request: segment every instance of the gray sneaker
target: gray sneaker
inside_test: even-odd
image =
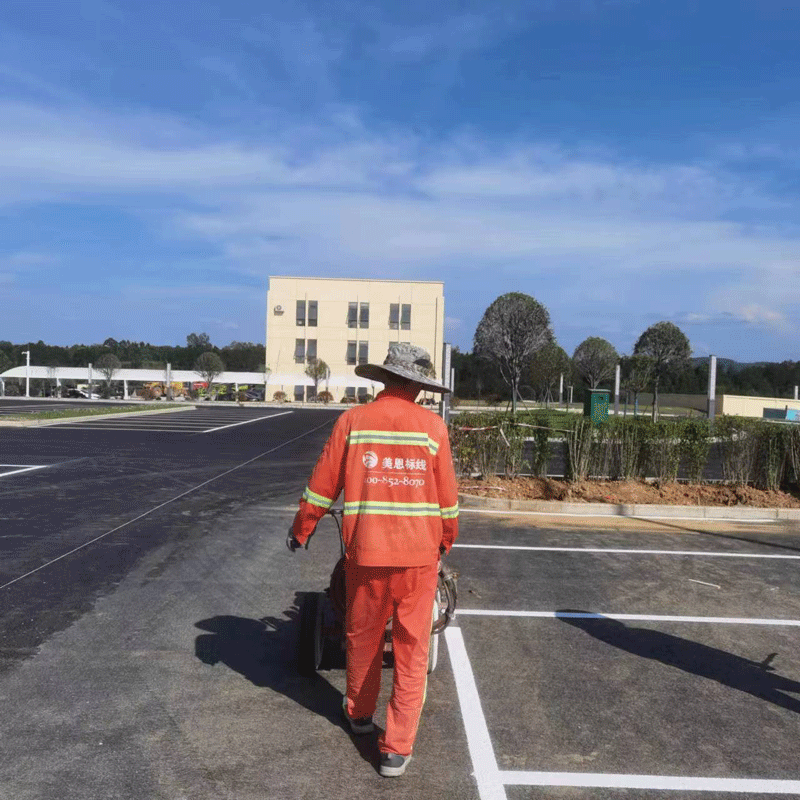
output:
[[[411,754],[405,757],[398,754],[390,753],[381,753],[379,771],[380,775],[386,777],[394,777],[401,776],[405,770],[412,757]]]

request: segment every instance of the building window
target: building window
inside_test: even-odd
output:
[[[306,343],[306,348],[305,357],[309,362],[317,358],[317,339],[308,339]]]
[[[357,351],[357,341],[348,341],[347,346],[346,363],[349,365],[353,365],[357,363],[356,359]]]
[[[305,385],[294,385],[294,400],[301,403],[304,399],[304,395]]]
[[[367,396],[368,395],[368,391],[367,387],[359,387],[357,391],[359,399]]]
[[[350,387],[346,387],[345,392],[345,396],[354,400],[356,396],[356,388],[352,386]]]
[[[400,326],[402,330],[410,330],[411,324],[411,304],[402,304]]]
[[[362,341],[358,343],[358,364],[364,364],[368,363],[368,342]]]
[[[318,302],[314,301],[296,300],[296,322],[297,326],[311,326],[316,327],[318,323]]]
[[[365,329],[369,327],[369,303],[364,303],[360,303],[359,316],[359,328]]]
[[[389,328],[396,331],[399,327],[400,311],[400,303],[390,303]]]
[[[348,305],[348,328],[356,328],[358,321],[358,303],[354,302],[350,302]]]
[[[296,341],[294,358],[296,363],[303,363],[305,360],[305,340],[298,338]]]

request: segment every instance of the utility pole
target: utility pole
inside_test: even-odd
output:
[[[615,369],[615,378],[614,401],[614,412],[615,416],[619,415],[620,399],[620,388],[621,370],[621,366],[618,362]]]

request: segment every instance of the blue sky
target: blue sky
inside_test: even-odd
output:
[[[67,344],[117,338],[180,345],[190,331],[206,331],[217,345],[263,339],[266,281],[270,274],[444,280],[448,339],[467,351],[484,309],[502,292],[525,291],[549,308],[558,342],[570,353],[587,336],[603,336],[625,354],[648,325],[666,318],[684,329],[696,355],[712,354],[744,361],[800,359],[800,10],[776,0],[547,0],[276,3],[252,0],[180,3],[150,0],[2,0],[0,15],[0,339]]]

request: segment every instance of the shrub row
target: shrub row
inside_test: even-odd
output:
[[[675,481],[682,466],[685,477],[695,484],[703,481],[713,444],[717,444],[724,481],[771,490],[790,484],[800,485],[800,427],[744,418],[724,416],[711,423],[704,419],[663,419],[655,423],[644,417],[613,417],[601,424],[594,425],[586,418],[555,419],[544,410],[512,415],[490,412],[456,417],[451,424],[451,442],[456,467],[462,474],[503,475],[513,477],[522,473],[545,476],[552,451],[551,440],[559,440],[563,449],[567,478],[574,481],[592,478],[631,479],[650,477],[664,482]]]

